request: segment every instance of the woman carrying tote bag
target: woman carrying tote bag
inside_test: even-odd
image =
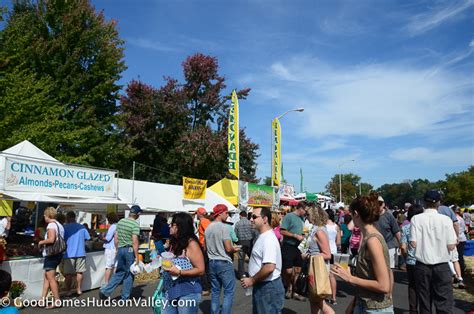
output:
[[[41,300],[45,301],[50,288],[54,298],[54,304],[46,308],[51,308],[60,307],[59,287],[56,278],[56,269],[63,257],[63,253],[65,249],[58,241],[64,241],[64,227],[56,220],[57,210],[52,207],[47,207],[44,212],[44,218],[47,225],[45,236],[45,239],[38,242],[39,248],[43,248],[44,264],[43,268],[45,272],[44,275],[44,280]],[[52,252],[57,254],[51,255]]]
[[[308,211],[310,224],[314,224],[310,232],[310,237],[308,241],[308,252],[311,259],[309,273],[309,289],[308,293],[311,309],[311,313],[317,313],[321,310],[325,314],[332,314],[336,312],[325,302],[325,296],[317,296],[312,292],[312,280],[318,281],[313,283],[314,284],[318,284],[320,287],[323,282],[327,282],[327,287],[330,291],[329,277],[321,279],[315,278],[317,274],[322,273],[317,271],[317,267],[323,264],[325,265],[327,272],[329,272],[329,263],[331,256],[329,241],[327,231],[325,225],[328,217],[326,212],[318,206],[316,207],[310,207]],[[321,256],[323,261],[314,259],[315,256]],[[307,258],[309,256],[302,256]]]

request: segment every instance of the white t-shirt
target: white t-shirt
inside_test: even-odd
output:
[[[421,214],[413,216],[411,220],[410,237],[409,241],[416,241],[415,256],[416,260],[427,265],[433,265],[441,263],[446,263],[451,260],[447,245],[456,244],[457,239],[452,220],[448,217],[438,213],[437,209],[430,209],[428,208]]]
[[[0,220],[0,236],[5,237],[7,236],[7,230],[6,230],[8,223],[8,219],[5,217]]]
[[[50,222],[47,226],[45,235],[44,240],[48,239],[48,230],[51,229],[55,230],[57,234],[58,230],[58,225],[59,227],[59,233],[64,239],[64,228],[60,223],[56,221],[57,222]],[[44,248],[43,251],[43,256],[46,256],[46,252]]]
[[[254,276],[261,269],[264,264],[268,263],[275,264],[276,266],[275,270],[265,279],[262,281],[271,281],[276,279],[280,277],[282,265],[281,250],[279,242],[274,233],[272,229],[271,229],[259,235],[253,247],[249,263],[249,272],[250,276]]]

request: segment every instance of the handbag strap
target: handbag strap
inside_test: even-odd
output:
[[[54,223],[56,224],[57,228],[56,237],[55,241],[57,241],[59,239],[60,229],[58,224],[55,220]]]

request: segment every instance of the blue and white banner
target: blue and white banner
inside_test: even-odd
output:
[[[50,195],[74,197],[102,197],[117,198],[117,181],[116,176],[117,172],[104,170],[71,166],[55,163],[19,158],[6,157],[5,164],[4,191],[31,192],[37,192]]]

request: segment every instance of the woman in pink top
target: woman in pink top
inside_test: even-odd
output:
[[[272,212],[271,225],[272,228],[279,242],[282,239],[280,231],[280,224],[281,216],[280,218],[281,213],[279,212]]]

